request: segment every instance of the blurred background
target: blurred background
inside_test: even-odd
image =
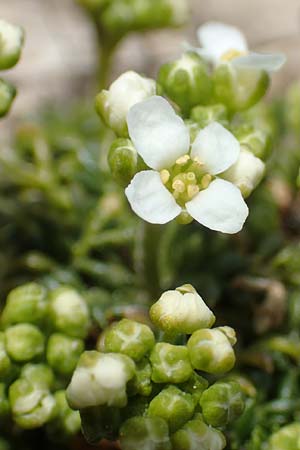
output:
[[[66,100],[77,94],[81,96],[93,94],[90,82],[95,71],[97,53],[93,27],[81,8],[72,0],[1,0],[0,16],[4,19],[23,26],[26,32],[26,42],[22,58],[19,64],[5,76],[17,86],[19,92],[8,119],[1,121],[0,130],[3,135],[8,123],[21,115],[29,115],[38,108],[46,103],[55,101],[64,104]],[[284,68],[274,79],[272,90],[276,92],[280,91],[290,82],[300,76],[300,0],[254,0],[250,1],[230,0],[212,0],[208,1],[190,0],[191,20],[187,27],[175,30],[160,30],[143,34],[132,34],[119,45],[114,63],[113,78],[129,68],[151,75],[155,74],[159,64],[180,54],[182,41],[187,40],[192,43],[196,43],[195,31],[198,25],[209,20],[223,21],[239,27],[245,32],[251,48],[264,51],[281,51],[286,53],[288,61]]]

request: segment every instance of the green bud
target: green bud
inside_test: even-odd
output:
[[[162,418],[156,417],[133,417],[126,421],[121,428],[120,433],[120,442],[122,450],[171,450],[171,445],[169,437],[168,425]]]
[[[86,440],[91,444],[96,444],[102,439],[106,439],[115,440],[118,438],[121,421],[120,409],[119,408],[104,406],[97,406],[80,410],[80,414],[82,431]]]
[[[183,114],[187,115],[193,106],[209,102],[212,92],[212,82],[209,75],[207,65],[201,57],[197,53],[186,52],[178,60],[163,65],[160,69],[158,76],[158,82],[165,94],[181,108]]]
[[[46,289],[36,283],[27,283],[12,290],[7,297],[6,304],[2,313],[2,322],[5,326],[8,324],[25,323],[39,324],[46,315],[47,309]]]
[[[13,418],[20,427],[26,429],[30,429],[39,427],[51,420],[55,410],[55,400],[49,391],[40,388],[36,385],[23,378],[15,381],[9,388],[9,397]]]
[[[152,369],[151,365],[146,358],[136,363],[136,368],[135,377],[129,381],[128,386],[128,395],[134,395],[149,396],[152,391],[152,385],[151,381]]]
[[[45,364],[33,364],[29,363],[22,367],[20,374],[20,378],[26,379],[27,381],[41,389],[47,390],[51,389],[54,383],[54,376],[53,372],[50,367]]]
[[[200,127],[200,128],[204,128],[213,122],[218,122],[225,127],[228,125],[228,113],[225,105],[221,104],[214,104],[216,105],[202,106],[197,106],[192,109],[191,114],[191,119],[195,121]]]
[[[176,289],[164,292],[158,301],[150,308],[150,316],[153,323],[167,333],[183,333],[190,334],[200,328],[207,328],[212,326],[215,321],[215,317],[211,310],[209,309],[200,296],[192,286],[187,284]]]
[[[236,128],[233,131],[234,134],[239,141],[241,145],[251,152],[255,156],[260,159],[265,160],[269,155],[272,144],[271,133],[268,129],[260,127],[260,129],[255,123],[255,126],[244,124]]]
[[[135,373],[135,364],[128,356],[120,354],[110,353],[105,354],[95,351],[85,351],[81,356],[78,363],[66,392],[68,402],[71,408],[76,409],[81,409],[93,406],[100,406],[102,405],[124,407],[127,402],[126,387],[128,381],[134,377]]]
[[[281,428],[276,432],[270,438],[268,450],[300,450],[300,424],[296,422],[285,426]]]
[[[7,389],[5,384],[4,383],[0,383],[0,418],[4,417],[8,415],[10,411],[10,404],[7,395]]]
[[[130,108],[137,103],[142,101],[156,94],[156,85],[155,81],[141,76],[135,72],[129,71],[124,73],[116,80],[112,84],[108,90],[103,90],[96,96],[96,108],[97,112],[107,126],[111,128],[119,137],[128,137],[127,120],[127,114]]]
[[[152,365],[152,380],[156,383],[181,383],[187,381],[192,376],[193,370],[189,360],[188,349],[184,346],[179,346],[166,343],[157,343],[151,353],[150,357],[150,361]]]
[[[18,324],[10,327],[5,330],[5,343],[8,355],[14,360],[21,362],[29,361],[39,356],[43,353],[44,349],[44,336],[41,332],[36,326],[29,324]]]
[[[47,346],[46,354],[47,360],[50,366],[58,373],[62,375],[71,375],[75,368],[78,360],[81,354],[84,350],[84,344],[83,340],[74,338],[64,335],[60,333],[56,333],[51,335],[48,341]]]
[[[154,335],[152,331],[148,326],[132,320],[126,319],[122,319],[122,320],[114,324],[105,332],[103,345],[104,351],[124,354],[137,361],[143,358],[153,347],[155,343]]]
[[[137,152],[132,143],[131,140],[124,138],[119,138],[114,141],[111,146],[108,155],[108,163],[113,177],[120,185],[127,186],[137,171],[138,169],[138,156]]]
[[[225,382],[220,381],[209,387],[201,396],[200,403],[204,420],[210,425],[217,427],[222,427],[238,418],[243,412],[245,405],[244,398],[239,384],[233,381]]]
[[[5,70],[10,68],[14,66],[19,60],[24,40],[24,32],[22,28],[18,26],[13,25],[3,20],[0,20],[0,70]]]
[[[170,432],[174,432],[184,425],[186,422],[192,418],[194,411],[195,405],[191,394],[186,393],[182,391],[175,386],[169,386],[161,391],[157,396],[153,398],[149,405],[148,411],[148,415],[154,417],[162,417],[168,424]]]
[[[219,431],[210,426],[206,425],[199,417],[186,423],[182,429],[177,431],[172,437],[172,450],[223,450],[226,445],[226,441],[224,435]]]
[[[244,198],[248,197],[261,181],[264,175],[265,171],[265,165],[262,160],[253,155],[253,153],[247,150],[246,146],[242,146],[239,157],[237,161],[228,169],[220,175],[226,180],[229,181],[235,185],[239,188]]]
[[[85,300],[81,297],[77,291],[69,287],[62,287],[53,291],[50,298],[49,311],[49,317],[53,327],[59,331],[72,337],[85,338],[88,332],[90,320],[89,319],[89,312]]]
[[[256,104],[265,94],[268,88],[270,81],[268,73],[264,71],[245,68],[224,63],[217,66],[213,75],[215,96],[216,101],[225,104],[229,111],[234,112],[246,110]]]
[[[54,393],[54,397],[56,404],[54,415],[54,419],[48,424],[47,430],[55,440],[61,440],[66,438],[66,436],[71,436],[75,434],[80,430],[81,426],[81,422],[79,412],[71,409],[68,405],[66,398],[65,391],[61,390]]]
[[[192,395],[195,406],[199,403],[202,393],[207,389],[209,384],[207,380],[195,372],[193,372],[192,377],[184,383],[180,384],[178,387],[185,392],[186,392]]]
[[[2,332],[0,332],[0,379],[5,379],[6,376],[10,373],[12,366],[11,360],[10,359],[7,353],[5,345],[5,334]]]
[[[7,82],[1,79],[0,80],[0,118],[6,115],[9,111],[16,94],[16,90],[14,86],[13,86]],[[1,35],[0,37],[0,43],[1,41]],[[1,56],[0,54],[0,58],[1,60]]]
[[[203,329],[195,332],[193,334],[190,338],[187,345],[191,362],[194,368],[198,370],[202,370],[209,373],[220,374],[228,371],[232,369],[235,363],[235,355],[232,346],[225,333],[218,329]]]

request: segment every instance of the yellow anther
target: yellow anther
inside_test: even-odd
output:
[[[169,181],[170,177],[170,172],[168,170],[164,169],[160,172],[160,177],[163,184],[165,184]]]
[[[193,160],[197,165],[202,166],[204,164],[200,159],[199,157],[194,157]]]
[[[196,181],[196,177],[195,173],[191,172],[187,172],[189,173],[186,173],[186,180],[190,182],[194,182]]]
[[[176,164],[180,165],[184,165],[185,164],[189,161],[190,157],[188,154],[186,154],[180,157],[176,160]]]
[[[196,185],[189,185],[187,188],[187,192],[189,199],[192,199],[195,195],[199,193],[199,187]]]
[[[234,59],[235,58],[246,55],[248,53],[244,52],[234,49],[230,49],[221,56],[221,61],[228,62]]]
[[[184,192],[186,187],[183,181],[179,180],[180,179],[175,179],[177,180],[174,180],[172,184],[172,188],[177,192],[179,193],[183,193]]]
[[[207,175],[204,175],[201,181],[201,185],[203,189],[206,189],[209,185],[212,179],[212,176],[209,174],[205,174]]]

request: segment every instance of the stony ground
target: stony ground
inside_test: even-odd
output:
[[[6,19],[23,25],[27,35],[25,48],[22,61],[8,76],[18,87],[20,92],[11,114],[12,118],[24,113],[30,113],[44,102],[55,99],[64,101],[76,92],[83,91],[95,66],[95,48],[93,40],[93,32],[87,19],[73,0],[1,0],[0,16]],[[180,30],[155,32],[144,35],[131,35],[119,48],[115,62],[114,75],[130,68],[150,74],[154,74],[160,62],[180,53],[180,44],[185,38],[193,42],[197,25],[209,20],[219,20],[239,26],[244,30],[253,48],[264,50],[277,50],[286,52],[289,60],[283,71],[275,77],[273,89],[282,89],[289,81],[300,77],[300,0],[190,0],[193,22],[189,27]],[[5,121],[1,122],[0,131],[4,129]]]

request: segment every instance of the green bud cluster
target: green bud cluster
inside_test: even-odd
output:
[[[31,282],[15,288],[9,294],[2,312],[0,320],[1,327],[0,338],[0,418],[10,417],[19,428],[26,429],[32,429],[47,425],[48,433],[56,440],[65,438],[76,433],[80,428],[80,420],[79,413],[72,410],[67,403],[65,389],[79,358],[85,347],[84,340],[87,336],[90,324],[90,315],[84,298],[71,287],[65,286],[49,291],[40,284]]]
[[[96,351],[86,351],[81,356],[67,390],[67,399],[71,407],[80,412],[84,435],[89,442],[94,443],[102,439],[120,440],[122,450],[136,450],[140,449],[159,450],[185,450],[197,448],[215,450],[222,450],[227,443],[222,432],[228,424],[235,420],[242,414],[244,407],[243,391],[241,385],[233,379],[220,379],[209,387],[209,380],[202,376],[206,373],[219,376],[231,370],[235,361],[233,346],[236,341],[234,329],[227,327],[211,328],[216,318],[199,295],[191,285],[184,285],[174,291],[166,291],[150,310],[151,319],[160,330],[160,338],[156,339],[152,329],[146,324],[127,319],[112,324],[99,338]]]
[[[22,28],[11,24],[5,21],[0,19],[0,71],[10,69],[16,65],[20,57],[24,41],[24,32]],[[0,118],[6,115],[10,108],[16,94],[16,89],[9,83],[2,79],[0,79]]]

